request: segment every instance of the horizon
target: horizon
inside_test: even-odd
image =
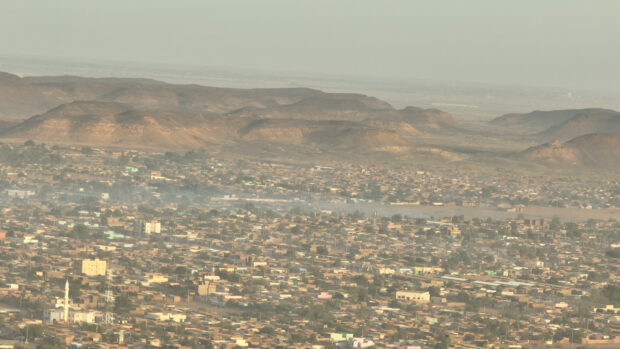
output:
[[[59,3],[40,2],[36,9],[21,2],[8,2],[6,10],[0,14],[0,38],[5,43],[0,50],[0,56],[39,57],[64,60],[122,62],[137,62],[141,64],[204,67],[209,68],[323,75],[337,75],[386,79],[422,80],[499,85],[556,87],[564,89],[591,89],[618,93],[620,47],[612,44],[619,29],[614,17],[620,8],[620,3],[613,1],[597,2],[598,6],[575,1],[520,2],[516,4],[498,4],[492,1],[444,4],[417,4],[401,1],[389,6],[370,2],[348,1],[335,3],[299,2],[272,0],[259,3],[243,1],[213,3],[149,1],[91,3],[69,0]]]
[[[550,86],[496,84],[473,82],[432,80],[428,79],[382,78],[377,77],[330,74],[317,74],[287,71],[240,69],[186,65],[157,64],[119,61],[81,61],[76,59],[66,60],[56,58],[5,56],[0,55],[0,70],[20,76],[56,76],[69,75],[81,77],[106,78],[146,78],[173,84],[196,84],[206,86],[230,88],[278,88],[303,87],[321,90],[326,92],[359,93],[379,98],[400,109],[409,106],[440,109],[451,113],[459,119],[476,122],[487,121],[508,113],[525,113],[537,110],[600,108],[620,110],[620,101],[614,93],[585,89],[567,89]]]
[[[191,0],[5,1],[0,8],[0,237],[0,349],[216,349],[245,348],[306,349],[391,348],[395,349],[617,347],[620,341],[620,91],[619,0],[588,2],[573,0],[502,2],[495,1],[245,0],[209,1]]]

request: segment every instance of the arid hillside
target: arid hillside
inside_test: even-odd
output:
[[[530,148],[517,156],[522,159],[547,165],[576,166],[584,166],[606,168],[620,168],[620,135],[614,134],[602,134],[593,134],[583,135],[566,142],[554,141]]]

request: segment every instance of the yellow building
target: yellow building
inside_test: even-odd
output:
[[[430,293],[427,291],[422,291],[418,292],[414,291],[397,291],[396,294],[396,299],[401,301],[405,301],[419,303],[428,303],[430,300]]]
[[[144,279],[145,279],[142,283],[143,285],[148,286],[155,284],[164,283],[168,282],[168,278],[166,275],[159,273],[145,273]]]
[[[82,262],[82,274],[89,276],[98,276],[106,274],[106,261],[97,259],[92,260],[90,259],[83,259]]]

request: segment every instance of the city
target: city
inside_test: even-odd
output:
[[[130,0],[3,0],[0,7],[0,349],[620,349],[620,87],[620,0],[473,1],[349,0]]]
[[[356,347],[413,348],[457,344],[461,347],[532,347],[555,344],[620,345],[620,290],[618,280],[620,224],[616,219],[566,221],[560,218],[532,218],[512,209],[532,205],[554,207],[558,201],[583,209],[619,207],[620,185],[617,181],[583,182],[579,191],[570,192],[562,181],[549,182],[537,177],[478,178],[442,169],[395,170],[375,167],[303,165],[247,160],[218,159],[201,150],[184,153],[152,153],[27,144],[3,147],[3,203],[1,227],[0,333],[4,347],[21,347],[25,345],[120,348],[125,346],[242,348],[315,348]],[[466,205],[494,207],[499,214],[511,213],[512,219],[461,216],[431,217],[415,209],[433,203],[457,208]],[[410,208],[413,214],[378,214],[391,208]],[[319,208],[319,203],[332,203],[333,209]]]

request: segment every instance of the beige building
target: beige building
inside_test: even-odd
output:
[[[168,278],[166,275],[159,273],[145,273],[144,279],[145,279],[142,283],[143,285],[148,286],[155,284],[164,283],[168,282]]]
[[[97,259],[92,260],[90,259],[83,259],[82,262],[82,266],[81,270],[82,274],[89,276],[101,276],[106,275],[106,261]]]
[[[212,282],[207,282],[207,283],[199,285],[198,288],[198,295],[203,296],[215,293],[216,291],[216,284]]]
[[[426,303],[430,302],[430,293],[427,291],[396,291],[396,299],[400,301],[405,301],[419,303]]]
[[[160,234],[161,232],[161,223],[158,221],[153,220],[153,221],[146,222],[142,223],[142,233],[147,234],[152,234],[152,233],[156,234]]]

